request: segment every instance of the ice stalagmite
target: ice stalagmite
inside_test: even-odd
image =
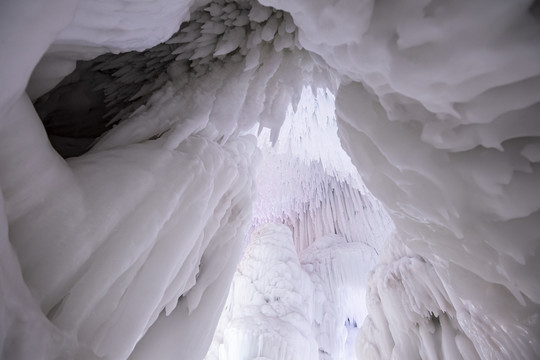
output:
[[[260,357],[274,359],[318,359],[318,346],[311,327],[312,320],[311,301],[313,286],[307,273],[301,267],[292,239],[292,233],[287,226],[280,224],[265,224],[255,230],[234,278],[229,300],[222,316],[217,336],[206,359],[252,359]]]

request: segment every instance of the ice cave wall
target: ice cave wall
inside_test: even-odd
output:
[[[274,43],[277,27],[262,41],[259,23],[276,14],[260,6],[250,13],[250,7],[239,9],[248,23],[232,24],[227,12],[218,13],[237,34],[221,42],[223,54],[216,57],[210,52],[200,53],[199,45],[210,38],[214,50],[223,34],[203,28],[212,10],[201,10],[176,41],[183,49],[172,58],[188,54],[189,62],[179,60],[167,69],[168,81],[159,89],[145,89],[149,98],[131,117],[109,132],[84,156],[65,161],[50,147],[40,120],[23,89],[45,47],[57,38],[49,52],[67,60],[82,59],[97,52],[84,38],[96,32],[82,32],[81,46],[66,45],[67,53],[58,55],[54,47],[60,40],[56,36],[71,16],[66,6],[66,13],[42,12],[52,21],[36,22],[31,30],[44,35],[17,39],[17,25],[37,15],[31,4],[14,2],[5,7],[3,38],[7,40],[2,64],[15,66],[14,72],[3,72],[4,80],[14,83],[2,93],[1,172],[0,179],[9,228],[2,236],[3,247],[15,249],[17,257],[8,249],[5,254],[6,273],[2,273],[3,344],[1,357],[12,358],[169,358],[177,357],[202,358],[207,351],[251,220],[254,168],[258,154],[253,136],[245,134],[255,123],[282,119],[290,98],[285,95],[302,86],[302,78],[324,73],[314,68],[308,54],[280,51],[293,45],[294,23],[282,28],[282,34],[289,42]],[[90,8],[98,13],[81,18],[92,26],[103,20],[99,16],[109,4],[91,3]],[[246,45],[243,27],[253,22],[259,30],[259,37]],[[38,72],[31,76],[41,91],[52,83]],[[53,63],[65,72],[66,62],[55,59]],[[249,68],[244,60],[249,51],[253,65]],[[71,27],[78,28],[81,17],[76,15]],[[90,10],[81,2],[76,14]],[[129,18],[130,9],[119,6],[120,11]],[[18,56],[27,61],[17,64],[13,59]],[[129,60],[120,69],[129,72]],[[184,11],[192,4],[183,3]],[[181,39],[187,34],[195,39]]]
[[[90,279],[100,287],[98,256],[89,254],[109,236],[87,235],[96,240],[74,250],[85,254],[73,256],[69,247],[83,241],[77,222],[90,217],[97,224],[107,223],[107,214],[124,214],[137,224],[136,209],[99,207],[98,189],[107,203],[121,194],[126,203],[134,202],[133,197],[157,192],[154,183],[170,171],[165,164],[208,164],[217,174],[220,170],[213,157],[224,158],[246,175],[253,170],[243,148],[254,149],[254,141],[237,136],[257,120],[274,130],[275,141],[288,103],[298,97],[305,81],[328,86],[336,91],[336,111],[342,142],[368,187],[386,205],[398,230],[368,282],[369,315],[359,335],[358,352],[372,358],[483,358],[533,359],[540,357],[540,326],[538,319],[540,292],[537,257],[540,192],[539,150],[540,26],[529,10],[531,1],[400,1],[386,2],[342,0],[336,2],[264,0],[260,3],[285,11],[299,28],[292,39],[281,34],[266,9],[251,15],[261,24],[250,41],[239,47],[240,58],[222,57],[223,62],[194,75],[179,65],[170,67],[170,81],[152,96],[138,112],[108,134],[89,155],[66,164],[49,146],[39,120],[24,90],[33,70],[49,45],[53,45],[37,70],[29,91],[39,95],[73,69],[73,60],[94,56],[101,52],[148,48],[171,36],[182,20],[204,2],[3,1],[0,13],[0,74],[3,85],[0,90],[0,168],[0,184],[4,201],[2,236],[2,356],[15,358],[68,356],[86,346],[98,354],[104,347],[86,339],[84,330],[72,339],[60,325],[53,325],[43,316],[64,297],[67,284]],[[184,299],[177,309],[142,339],[133,332],[130,344],[118,343],[112,354],[125,354],[139,342],[133,358],[161,349],[163,356],[172,356],[167,347],[188,330],[184,320],[188,301]],[[210,45],[200,34],[186,43],[194,45],[190,57],[209,44],[199,59],[212,58],[218,35],[209,36]],[[247,213],[242,213],[237,226],[211,218],[206,225],[219,227],[233,241],[233,233],[249,222]],[[214,246],[208,245],[189,261],[190,271],[172,272],[189,278]],[[125,174],[140,173],[141,183],[119,179],[115,164],[127,164]],[[215,211],[228,209],[230,193],[224,190],[223,197],[216,195]],[[180,175],[176,186],[195,186],[210,174],[189,180]],[[311,59],[335,74],[321,79]],[[194,312],[193,328],[204,334],[200,319],[207,315]],[[79,180],[76,169],[94,174],[95,182]],[[228,189],[251,189],[240,178]],[[70,318],[67,306],[65,323],[77,327],[78,317]],[[165,305],[158,300],[148,320]],[[248,190],[237,197],[239,204],[247,202]],[[196,249],[203,230],[191,238]],[[83,326],[92,326],[104,320],[95,318]],[[164,169],[152,174],[146,166]],[[40,252],[55,254],[52,258],[40,257]],[[116,227],[111,225],[99,229],[105,233]],[[64,272],[61,267],[73,267],[73,273]],[[286,43],[292,51],[278,51]],[[221,299],[227,289],[216,289]],[[81,285],[81,294],[93,289]],[[80,219],[68,223],[66,216]],[[174,294],[180,296],[189,286]]]
[[[270,0],[266,4],[289,10],[300,29],[300,40],[306,48],[319,54],[333,67],[355,81],[342,85],[336,95],[336,109],[344,145],[372,192],[388,206],[398,229],[398,241],[411,250],[397,250],[402,245],[392,244],[372,276],[369,297],[371,314],[359,339],[359,351],[376,358],[537,358],[540,353],[539,343],[537,263],[539,206],[538,136],[540,49],[537,42],[539,25],[528,10],[531,2],[401,2],[397,3],[363,2],[364,6],[351,7],[345,0],[336,4],[304,7],[298,4]],[[345,15],[344,8],[349,10],[346,16],[365,21],[343,21],[322,35],[318,29],[320,22]]]

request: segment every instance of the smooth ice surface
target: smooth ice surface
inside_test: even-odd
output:
[[[0,166],[1,210],[0,339],[2,359],[96,358],[204,358],[250,223],[258,152],[255,139],[247,134],[256,124],[271,129],[270,142],[278,144],[289,104],[294,110],[305,87],[327,87],[335,94],[338,137],[367,188],[382,202],[397,229],[367,281],[367,317],[358,333],[358,357],[377,359],[534,359],[540,357],[540,263],[538,259],[540,208],[539,136],[540,72],[538,5],[526,0],[387,1],[323,0],[201,1],[98,1],[74,0],[32,1],[6,0],[0,6]],[[360,296],[362,289],[339,300],[338,292],[328,291],[350,259],[328,266],[327,254],[340,258],[340,248],[356,237],[349,223],[340,227],[341,237],[317,245],[317,237],[331,224],[338,224],[359,200],[350,194],[355,184],[328,173],[328,163],[316,165],[275,156],[275,165],[286,174],[314,175],[312,180],[268,214],[280,221],[296,212],[310,226],[291,235],[298,249],[313,249],[311,284],[320,301],[313,307],[330,312],[333,299],[343,304],[334,309],[335,320],[344,315],[361,316],[360,308],[343,300]],[[121,123],[102,137],[89,153],[65,162],[51,147],[31,100],[46,92],[73,69],[76,61],[109,52],[128,52],[104,65],[116,70],[111,83],[100,90],[110,95],[112,109],[129,94],[127,111],[117,114]],[[341,353],[341,342],[328,336],[332,318],[315,328],[300,320],[283,325],[311,353],[313,341],[335,355]],[[176,48],[166,55],[166,45],[148,53],[148,62],[172,61],[162,77],[131,73],[132,50],[148,50],[168,38]],[[309,146],[298,150],[308,159],[319,150]],[[339,210],[338,217],[311,209]],[[347,277],[343,287],[361,280]],[[254,347],[250,339],[231,338]],[[275,260],[293,250],[291,243]],[[300,265],[291,254],[291,269]],[[304,199],[319,200],[307,208]]]

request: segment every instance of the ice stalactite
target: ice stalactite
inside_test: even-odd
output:
[[[355,358],[354,344],[358,328],[362,323],[367,313],[365,301],[366,293],[366,279],[369,272],[377,262],[378,254],[374,248],[361,242],[347,242],[342,236],[329,235],[319,238],[299,255],[303,269],[309,274],[315,288],[312,299],[313,305],[313,327],[320,352],[319,359],[351,359]]]
[[[264,130],[259,137],[259,143],[263,156],[257,179],[259,191],[258,198],[254,205],[254,225],[270,222],[279,222],[289,225],[292,230],[297,251],[301,252],[318,238],[326,235],[337,234],[341,236],[348,242],[363,242],[378,252],[393,229],[393,224],[380,203],[369,193],[347,155],[342,149],[337,133],[337,126],[334,111],[334,96],[327,90],[319,89],[315,91],[304,88],[296,111],[289,107],[286,119],[280,131],[280,135],[275,144],[270,144],[268,132]]]
[[[255,204],[254,224],[261,224],[267,222],[281,222],[291,227],[298,252],[305,249],[319,237],[330,234],[339,234],[349,242],[362,242],[379,251],[393,227],[392,222],[379,203],[368,191],[359,189],[346,182],[341,182],[325,173],[320,163],[313,163],[309,166],[286,154],[269,156],[267,153],[262,160],[262,170],[258,174],[258,185],[261,190]]]
[[[194,8],[189,17],[169,39],[143,51],[137,46],[138,32],[118,31],[118,39],[125,39],[110,49],[121,54],[107,53],[91,59],[105,51],[93,42],[92,31],[81,31],[80,18],[93,19],[103,11],[97,4],[81,6],[73,23],[64,31],[78,34],[77,41],[84,42],[85,46],[70,46],[71,42],[58,39],[49,49],[42,62],[58,62],[60,67],[65,62],[84,59],[90,60],[78,62],[76,69],[51,91],[36,99],[40,93],[37,88],[47,89],[48,79],[35,72],[27,89],[33,96],[37,110],[43,120],[53,146],[65,157],[80,155],[88,150],[99,136],[114,125],[126,119],[148,104],[151,97],[173,79],[174,94],[184,92],[186,86],[190,86],[194,78],[206,77],[215,81],[236,97],[245,97],[245,102],[235,109],[242,118],[230,127],[244,130],[257,122],[272,129],[272,139],[276,138],[289,103],[296,104],[304,84],[335,84],[327,70],[321,71],[307,52],[302,51],[297,39],[297,29],[291,17],[286,13],[262,6],[255,2],[218,1]],[[224,85],[217,69],[230,67],[238,64],[238,79],[229,78],[230,83]],[[158,26],[157,34],[171,26],[146,24],[150,27]],[[137,20],[138,14],[127,18],[126,23]],[[249,86],[249,91],[244,93],[242,86]],[[235,111],[232,106],[227,106],[229,113]],[[160,7],[159,1],[152,6]],[[103,29],[94,29],[99,33]]]
[[[455,305],[463,301],[447,290],[448,286],[438,274],[436,267],[429,261],[406,248],[399,238],[394,238],[381,256],[379,262],[370,277],[367,288],[367,305],[369,316],[362,326],[358,340],[358,352],[369,358],[380,359],[394,358],[455,359],[503,358],[511,357],[510,352],[527,359],[533,358],[526,354],[519,354],[521,350],[508,342],[500,343],[491,335],[497,326],[489,316],[475,311],[475,306],[471,306],[469,311]],[[483,344],[479,342],[478,336],[471,336],[471,331],[480,331],[478,335],[486,337]],[[476,323],[480,328],[468,327]],[[462,281],[473,281],[464,277]],[[475,278],[475,285],[481,286]]]

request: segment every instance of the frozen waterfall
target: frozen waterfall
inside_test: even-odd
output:
[[[540,359],[540,348],[540,86],[540,6],[538,0],[335,0],[4,0],[0,7],[0,360],[101,359],[274,360],[333,359]]]

